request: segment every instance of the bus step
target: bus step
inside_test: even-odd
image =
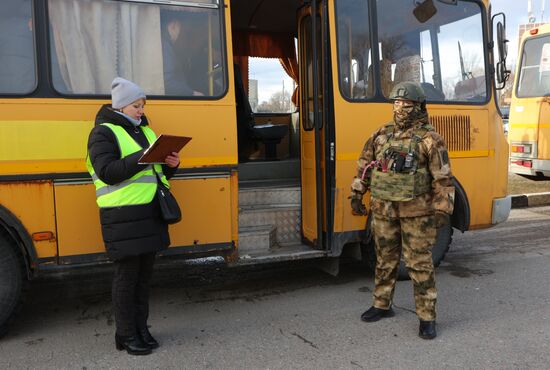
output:
[[[239,252],[239,259],[233,265],[237,266],[242,265],[264,263],[269,263],[285,261],[299,260],[326,257],[327,253],[328,252],[312,249],[312,247],[301,244],[297,244],[261,251],[246,253]]]
[[[276,239],[276,228],[272,225],[260,225],[258,226],[253,226],[241,227],[239,230],[239,240],[238,247],[239,253],[245,254],[269,250],[275,245]]]
[[[241,188],[239,191],[239,206],[244,207],[248,206],[271,205],[285,204],[300,205],[301,201],[301,191],[299,186],[290,186],[286,187],[272,187],[250,188]]]
[[[259,161],[255,162],[253,161],[238,164],[239,178],[239,183],[253,181],[277,180],[284,179],[294,180],[300,178],[300,159],[292,159],[276,161]]]
[[[240,207],[239,212],[239,229],[250,226],[273,225],[277,228],[276,237],[276,244],[299,244],[301,241],[301,207],[298,205],[281,204],[283,205],[257,206],[252,206]]]

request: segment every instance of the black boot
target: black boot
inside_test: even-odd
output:
[[[424,339],[432,339],[436,337],[436,322],[434,321],[424,321],[420,320],[419,331],[419,337],[423,338]]]
[[[115,335],[116,349],[120,351],[125,350],[132,355],[147,355],[152,353],[151,347],[144,343],[139,335],[129,336],[123,336]]]
[[[366,311],[361,315],[361,320],[367,322],[374,322],[386,317],[392,317],[396,314],[395,313],[390,305],[390,309],[382,309],[372,306]]]
[[[152,336],[147,327],[146,327],[142,329],[138,329],[138,335],[141,337],[142,341],[152,349],[155,349],[159,347],[159,344],[157,340]]]

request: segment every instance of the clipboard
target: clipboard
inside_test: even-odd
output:
[[[178,152],[193,138],[183,136],[167,135],[161,134],[155,141],[144,153],[138,161],[138,164],[160,164],[164,163],[165,158],[172,152]]]

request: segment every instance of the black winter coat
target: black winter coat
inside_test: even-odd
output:
[[[136,163],[149,145],[146,137],[141,129],[137,129],[124,117],[113,111],[110,105],[103,105],[96,116],[95,125],[90,134],[88,141],[88,152],[91,163],[98,177],[104,182],[110,185],[119,183],[133,176],[147,166]],[[100,218],[103,238],[108,256],[113,260],[118,260],[128,257],[162,250],[167,248],[170,243],[168,226],[161,216],[156,196],[150,204],[107,208],[100,208]],[[115,135],[110,128],[100,125],[103,123],[110,123],[122,126],[139,145],[144,149],[121,159],[121,154]],[[171,178],[177,169],[163,165],[163,172],[167,178]],[[143,115],[141,125],[148,125],[147,119]]]

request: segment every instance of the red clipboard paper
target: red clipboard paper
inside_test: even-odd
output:
[[[174,152],[178,152],[193,138],[189,137],[170,135],[165,135],[161,134],[150,147],[146,150],[142,156],[138,161],[139,164],[147,164],[164,163],[165,159],[170,153]]]

